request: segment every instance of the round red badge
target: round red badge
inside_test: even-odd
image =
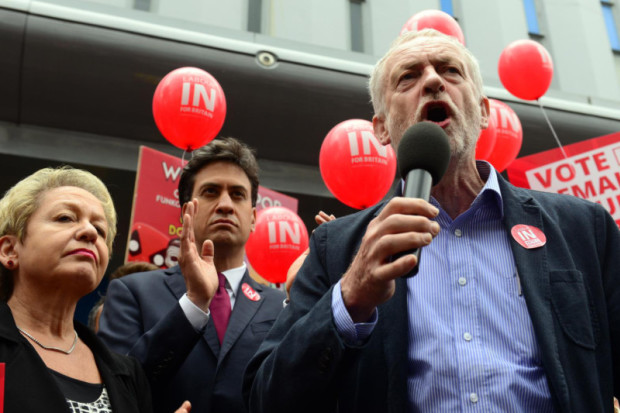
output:
[[[241,287],[244,294],[247,298],[253,301],[257,301],[261,298],[259,294],[248,284],[247,283],[243,283]]]
[[[542,231],[536,227],[528,225],[520,224],[512,227],[511,232],[512,237],[523,247],[527,249],[532,249],[541,247],[545,245],[546,241],[546,237]]]

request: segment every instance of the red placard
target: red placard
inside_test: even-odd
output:
[[[182,169],[182,160],[178,158],[141,145],[136,177],[131,221],[125,261],[139,261],[152,263],[162,268],[166,268],[176,265],[180,243],[179,235],[182,228],[181,217],[181,210],[178,194],[178,185]],[[271,206],[284,206],[296,212],[298,205],[297,199],[263,187],[259,186],[257,205],[257,210]]]
[[[5,363],[0,363],[0,413],[4,413],[4,399],[5,379]]]
[[[510,181],[517,186],[549,192],[569,194],[599,203],[608,210],[620,227],[620,132],[607,135],[572,144],[564,147],[567,156],[566,159],[559,148],[531,155],[517,159],[509,166],[507,170]]]

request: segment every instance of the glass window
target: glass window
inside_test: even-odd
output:
[[[358,52],[364,52],[364,43],[363,20],[363,11],[362,9],[364,0],[350,0],[350,16],[351,38],[351,50]]]
[[[604,18],[611,47],[615,51],[620,52],[620,44],[616,22],[612,3],[608,1],[601,1],[602,10]]]
[[[538,19],[536,7],[535,0],[523,0],[524,7],[525,11],[525,14],[528,26],[528,30],[529,34],[537,35],[540,36],[541,34]]]
[[[453,7],[452,0],[441,0],[440,2],[440,6],[441,10],[450,15],[454,17]]]

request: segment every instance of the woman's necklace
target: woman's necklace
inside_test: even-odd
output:
[[[60,352],[68,355],[72,353],[76,346],[78,340],[78,336],[77,331],[74,330],[75,336],[73,343],[70,349],[66,350],[56,347],[48,346],[44,345],[38,340],[30,334],[24,330],[17,326],[17,329],[23,334],[29,338],[42,348],[46,350],[50,350]]]

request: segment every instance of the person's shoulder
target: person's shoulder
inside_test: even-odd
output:
[[[175,275],[178,271],[179,275],[181,273],[177,270],[177,266],[171,268],[165,269],[161,269],[143,272],[138,272],[129,274],[111,281],[112,282],[120,282],[128,286],[132,286],[139,285],[146,283],[151,283],[164,280]]]
[[[383,201],[376,205],[363,210],[346,215],[320,225],[314,230],[313,235],[319,243],[326,243],[329,239],[330,245],[338,246],[349,243],[351,240],[355,240],[362,237],[369,223],[377,216],[389,201]]]
[[[554,192],[550,192],[518,187],[507,181],[500,180],[500,184],[502,192],[502,196],[504,196],[504,191],[508,190],[512,196],[516,196],[522,200],[526,200],[530,199],[540,206],[544,209],[552,208],[569,215],[582,211],[588,210],[592,211],[596,210],[605,209],[598,203],[569,194],[563,194]]]
[[[552,192],[548,192],[530,189],[520,188],[519,189],[530,196],[543,207],[558,207],[566,213],[571,214],[577,212],[574,208],[578,210],[593,210],[604,207],[598,203],[569,194],[564,194]]]
[[[261,285],[262,292],[261,292],[265,299],[279,301],[281,304],[282,300],[286,297],[286,294],[282,291],[273,287],[265,285]]]

